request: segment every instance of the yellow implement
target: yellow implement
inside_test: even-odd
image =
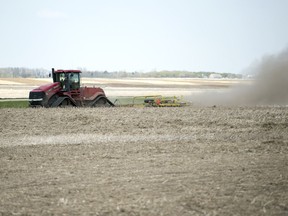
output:
[[[144,100],[144,105],[147,107],[181,107],[186,105],[186,102],[184,102],[182,96],[181,98],[174,96],[170,97],[166,97],[159,95],[155,95],[157,96],[146,96]]]
[[[181,107],[186,105],[186,103],[183,99],[183,97],[179,97],[173,96],[166,97],[159,95],[151,95],[147,96],[143,96],[119,97],[114,101],[115,106],[122,107],[171,107]]]

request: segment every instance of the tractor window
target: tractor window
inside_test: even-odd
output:
[[[56,76],[56,82],[60,82],[62,87],[66,86],[65,85],[65,80],[67,80],[66,76],[65,78],[65,73],[57,73]]]
[[[60,82],[64,82],[65,78],[65,74],[64,73],[60,73],[59,76],[59,78]]]
[[[80,88],[80,84],[79,73],[70,73],[69,79],[71,88],[71,90],[75,90]]]
[[[56,76],[55,82],[62,82],[60,83],[64,82],[65,78],[65,73],[57,73]]]
[[[79,73],[75,73],[71,72],[71,73],[64,72],[62,73],[57,73],[56,76],[56,82],[60,82],[62,87],[64,91],[76,90],[80,88],[80,78]]]

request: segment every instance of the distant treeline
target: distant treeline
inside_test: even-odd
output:
[[[41,69],[37,68],[33,69],[20,67],[10,67],[6,68],[0,68],[0,77],[5,78],[10,78],[15,77],[15,78],[19,77],[26,78],[30,77],[37,78],[41,78],[48,77],[49,75],[49,71],[45,69]]]
[[[164,71],[142,72],[133,72],[117,71],[113,72],[103,71],[90,71],[82,70],[82,77],[101,78],[147,78],[151,77],[156,78],[208,78],[213,75],[217,75],[217,77],[234,79],[237,78],[242,78],[241,74],[228,73],[204,72],[200,72],[178,71]],[[0,68],[0,77],[5,77],[9,78],[13,77],[34,78],[43,78],[48,77],[52,74],[50,70],[42,69],[35,69],[11,67],[9,68]]]

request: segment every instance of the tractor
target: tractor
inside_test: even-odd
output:
[[[81,70],[55,70],[52,67],[52,73],[53,83],[47,84],[34,89],[29,93],[29,103],[30,107],[66,107],[70,106],[75,107],[94,107],[115,106],[106,96],[102,88],[98,87],[80,87],[80,78]]]

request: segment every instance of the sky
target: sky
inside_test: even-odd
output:
[[[169,70],[202,71],[236,73],[242,73],[245,69],[265,56],[281,52],[288,47],[288,0],[24,0],[0,0],[0,67],[21,67],[50,69],[53,67],[57,69],[80,69],[104,71],[114,71],[141,72]]]

